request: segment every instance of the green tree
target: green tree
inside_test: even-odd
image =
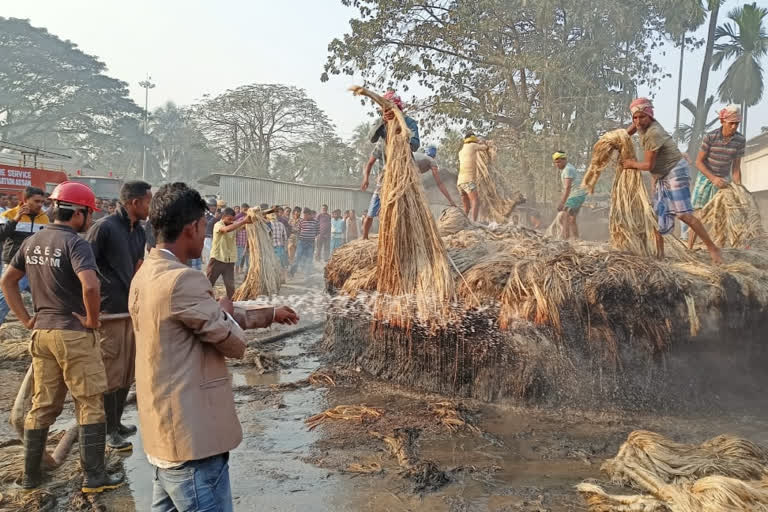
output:
[[[763,70],[760,61],[768,52],[768,36],[764,22],[768,14],[768,8],[759,7],[754,3],[735,8],[728,13],[728,17],[734,24],[728,22],[717,28],[715,35],[716,40],[726,39],[726,42],[718,43],[714,46],[713,69],[718,70],[726,62],[732,60],[725,77],[718,90],[721,101],[740,104],[744,112],[743,130],[746,134],[748,108],[757,104],[761,99],[764,91]]]
[[[82,52],[74,43],[62,40],[42,28],[33,27],[27,20],[0,17],[0,138],[68,153],[74,156],[76,165],[98,168],[113,160],[114,152],[119,152],[123,145],[122,136],[132,133],[133,126],[141,111],[128,96],[127,84],[105,75],[106,66],[95,57]]]
[[[680,124],[675,133],[675,138],[679,141],[685,143],[689,143],[691,139],[693,128],[697,114],[697,109],[695,104],[691,100],[687,98],[680,103],[691,113],[693,119],[691,124]],[[715,99],[714,96],[709,96],[706,101],[702,111],[705,117],[708,117]],[[709,130],[720,120],[716,117],[705,124],[705,130]]]
[[[716,31],[720,7],[724,0],[707,0],[707,6],[710,13],[704,60],[702,66],[700,77],[699,88],[697,98],[697,113],[691,134],[687,153],[693,158],[696,156],[705,127],[705,116],[703,112],[705,106],[707,95],[709,74],[712,66],[712,62]]]
[[[149,146],[151,175],[158,181],[192,181],[217,171],[226,170],[226,165],[214,150],[192,118],[190,110],[177,107],[174,103],[170,102],[156,109],[150,117]]]
[[[495,138],[507,161],[502,166],[531,198],[544,196],[542,183],[557,186],[549,157],[554,147],[562,147],[583,160],[599,134],[628,120],[627,105],[639,86],[653,87],[662,74],[651,58],[651,51],[662,43],[663,18],[655,1],[618,2],[607,0],[548,0],[537,2],[522,0],[501,0],[406,2],[399,0],[341,0],[346,5],[354,5],[359,10],[349,33],[331,42],[322,80],[338,74],[359,74],[367,85],[381,90],[392,85],[405,94],[410,86],[419,85],[421,99],[406,102],[425,130],[432,127],[464,129],[470,127],[483,136]]]
[[[235,169],[261,176],[270,176],[274,156],[293,152],[303,145],[312,142],[322,142],[327,133],[334,128],[327,116],[307,94],[303,89],[280,84],[252,84],[239,87],[215,97],[205,97],[203,101],[194,107],[194,118],[205,136],[214,146],[222,159]]]

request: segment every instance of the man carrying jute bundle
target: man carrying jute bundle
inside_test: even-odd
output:
[[[659,227],[655,234],[659,258],[663,257],[664,244],[662,236],[673,231],[675,218],[679,219],[690,227],[704,242],[714,263],[723,263],[720,249],[714,244],[700,220],[694,216],[691,202],[689,169],[687,160],[683,156],[672,138],[655,119],[653,105],[648,98],[639,98],[632,101],[630,108],[633,118],[633,125],[626,129],[630,136],[639,131],[642,146],[645,152],[643,161],[631,160],[624,160],[622,164],[624,168],[650,172],[652,176],[652,192],[654,209],[658,218]]]
[[[462,148],[459,153],[459,173],[457,183],[457,187],[459,191],[465,212],[475,223],[478,218],[480,201],[477,183],[477,170],[479,153],[488,149],[488,146],[477,138],[473,132],[468,132],[464,138]]]
[[[741,184],[741,160],[745,154],[746,138],[737,131],[741,120],[741,111],[738,105],[729,105],[719,112],[721,127],[705,135],[703,139],[696,161],[696,166],[700,172],[697,176],[693,192],[692,206],[696,211],[705,207],[718,191],[727,187],[731,181],[736,184]],[[683,226],[682,238],[687,239],[687,226]],[[690,237],[689,248],[693,246],[696,237]]]
[[[364,175],[361,190],[366,191],[369,185],[369,177],[372,169],[377,160],[381,160],[383,164],[378,176],[375,190],[372,196],[367,213],[362,223],[362,238],[367,240],[374,218],[379,215],[381,204],[380,197],[382,178],[386,168],[386,153],[387,123],[395,118],[395,114],[390,108],[383,112],[382,119],[375,125],[370,140],[371,144],[379,144],[370,157],[364,169]],[[404,116],[407,128],[411,131],[410,147],[413,153],[420,147],[418,123],[409,116]],[[382,96],[393,103],[396,108],[403,111],[403,101],[391,90]]]
[[[124,478],[122,474],[111,476],[106,473],[105,462],[106,431],[103,393],[108,389],[104,365],[94,332],[99,327],[100,287],[96,262],[90,244],[78,235],[90,226],[92,212],[96,209],[94,193],[81,183],[65,182],[56,186],[50,198],[55,202],[55,222],[25,240],[11,262],[0,283],[13,312],[26,327],[33,330],[30,349],[34,374],[34,391],[32,405],[24,424],[24,468],[23,489],[34,489],[42,483],[41,463],[45,450],[48,430],[62,411],[67,391],[72,395],[79,432],[80,461],[84,472],[82,492],[97,493],[120,486]],[[36,315],[30,318],[21,297],[17,283],[28,274]]]
[[[151,185],[142,181],[130,181],[123,184],[120,193],[120,203],[115,213],[99,220],[88,231],[85,239],[90,242],[99,271],[101,295],[101,312],[104,317],[99,328],[96,332],[107,376],[107,393],[103,394],[107,429],[107,447],[119,451],[130,451],[133,445],[123,438],[136,433],[136,427],[122,425],[121,420],[127,396],[134,380],[135,341],[132,323],[128,311],[128,295],[132,279],[144,259],[146,235],[139,222],[147,219],[151,197]]]
[[[233,208],[225,208],[222,212],[221,220],[216,223],[213,228],[213,240],[211,248],[210,257],[206,270],[206,274],[212,286],[214,286],[219,277],[223,278],[227,297],[231,299],[235,291],[235,263],[237,259],[237,249],[235,237],[237,231],[252,223],[252,219],[247,215],[236,221]]]

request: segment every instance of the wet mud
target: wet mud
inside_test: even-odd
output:
[[[310,330],[269,343],[261,343],[285,328],[255,333],[250,346],[261,354],[260,363],[231,365],[238,413],[245,434],[242,444],[230,454],[230,477],[236,510],[315,511],[487,511],[554,512],[587,510],[573,486],[588,479],[603,480],[598,468],[604,459],[612,457],[631,430],[652,429],[677,441],[696,442],[727,432],[768,446],[768,412],[755,404],[712,414],[695,413],[633,412],[560,408],[556,410],[526,408],[419,393],[370,378],[362,372],[327,367],[319,347],[323,330]],[[138,435],[131,438],[135,451],[122,461],[128,483],[119,490],[99,496],[97,506],[81,510],[150,511],[153,476]],[[0,366],[0,446],[16,437],[7,420],[23,370]],[[55,511],[71,510],[72,490],[58,488]],[[74,422],[70,401],[52,430],[62,430]],[[306,420],[331,409],[336,411],[311,429]],[[19,490],[12,482],[0,483],[3,500]],[[135,404],[128,404],[123,422],[137,423]],[[379,414],[353,414],[361,409],[339,406],[363,406]],[[317,319],[304,318],[298,328]],[[12,510],[0,500],[0,511]]]

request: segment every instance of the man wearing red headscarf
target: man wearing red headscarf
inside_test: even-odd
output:
[[[394,119],[395,113],[390,109],[384,109],[382,119],[374,125],[374,129],[370,138],[370,142],[377,145],[371,155],[364,169],[364,177],[361,187],[361,191],[366,191],[369,185],[369,179],[370,173],[376,161],[382,161],[382,166],[377,178],[377,184],[371,199],[366,217],[362,224],[363,239],[368,239],[368,235],[373,223],[373,219],[379,215],[380,205],[380,189],[383,175],[386,169],[386,140],[387,136],[386,127],[388,122]],[[407,128],[411,131],[410,147],[413,153],[420,147],[418,123],[409,116],[404,116]],[[390,90],[382,96],[393,103],[395,107],[403,111],[403,104],[400,98],[394,91]]]
[[[718,112],[721,126],[704,136],[696,162],[696,166],[700,172],[697,176],[693,192],[692,206],[697,210],[703,208],[717,193],[721,189],[727,188],[732,180],[734,184],[741,184],[741,160],[745,154],[746,138],[737,131],[741,120],[741,108],[736,105],[730,105]],[[688,246],[692,247],[696,237],[691,237]],[[687,229],[682,235],[683,239],[687,238]]]
[[[652,199],[659,226],[656,232],[656,240],[659,258],[663,257],[664,244],[662,235],[669,233],[674,229],[675,217],[689,226],[705,242],[714,263],[722,263],[721,251],[712,241],[700,220],[693,215],[693,208],[691,204],[689,168],[687,160],[682,155],[673,139],[655,119],[653,105],[648,98],[638,98],[631,103],[630,108],[634,124],[626,130],[630,134],[639,133],[641,144],[644,150],[643,162],[631,159],[623,161],[623,168],[650,172],[652,176]]]

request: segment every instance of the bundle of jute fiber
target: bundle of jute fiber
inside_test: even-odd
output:
[[[625,129],[617,129],[603,135],[594,146],[590,165],[584,178],[582,186],[592,193],[602,171],[612,162],[616,161],[616,171],[611,193],[611,205],[609,217],[610,241],[614,248],[627,251],[640,256],[659,257],[655,237],[658,227],[657,217],[651,205],[641,172],[631,169],[623,169],[621,165],[622,161],[635,158],[635,150],[630,137]],[[685,248],[679,240],[673,238],[665,244],[667,255],[677,259],[687,258]]]
[[[746,480],[755,480],[767,475],[768,455],[766,449],[745,439],[722,435],[706,441],[698,445],[683,444],[672,441],[657,433],[640,430],[630,433],[627,440],[620,448],[617,456],[603,463],[601,470],[610,476],[615,483],[632,484],[628,472],[640,468],[653,473],[666,483],[695,480],[710,475],[718,475]]]
[[[721,190],[696,214],[702,221],[715,244],[719,247],[747,248],[768,246],[768,237],[763,225],[761,216],[755,200],[751,193],[742,185],[733,183]]]
[[[511,213],[517,205],[525,203],[525,199],[519,191],[513,192],[507,196],[500,191],[504,179],[497,170],[497,149],[494,141],[485,141],[486,150],[478,152],[477,171],[477,182],[480,212],[490,221],[498,223],[506,223]]]
[[[352,87],[353,94],[367,96],[384,109],[390,109],[395,117],[387,123],[386,158],[386,170],[383,176],[380,197],[381,201],[380,226],[378,241],[376,278],[378,295],[383,298],[377,313],[377,319],[387,320],[396,327],[408,328],[414,323],[423,323],[433,328],[445,325],[448,320],[445,309],[455,298],[455,287],[448,257],[433,217],[428,207],[419,173],[414,161],[410,145],[411,134],[401,111],[388,100],[361,87]]]
[[[591,512],[613,510],[661,510],[675,512],[768,510],[768,452],[763,448],[747,440],[728,436],[718,436],[699,445],[690,445],[673,442],[656,433],[636,430],[621,447],[616,457],[605,462],[601,468],[615,482],[643,490],[650,495],[626,496],[610,495],[597,485],[581,484],[577,488],[587,502]]]
[[[266,212],[262,212],[260,208],[256,207],[248,210],[247,214],[253,223],[246,225],[249,248],[249,266],[246,278],[242,284],[235,292],[233,300],[238,301],[255,299],[259,296],[269,296],[277,294],[283,281],[283,269],[274,251],[271,235],[267,227]]]

